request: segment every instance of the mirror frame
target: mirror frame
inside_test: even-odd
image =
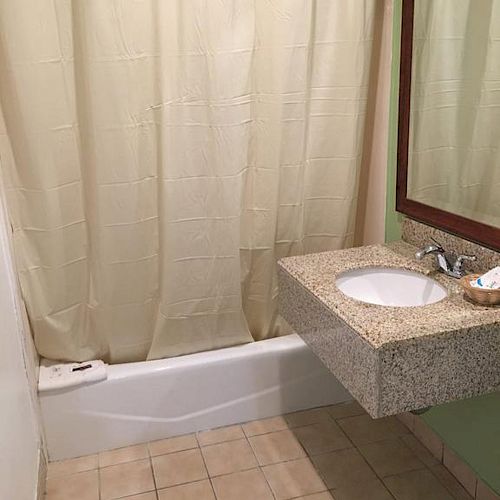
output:
[[[400,60],[398,135],[397,162],[396,210],[418,221],[464,238],[500,252],[500,229],[483,223],[412,200],[407,197],[408,166],[410,119],[411,88],[414,15],[414,0],[402,0],[402,14]]]

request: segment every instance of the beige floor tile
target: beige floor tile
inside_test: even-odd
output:
[[[441,464],[437,464],[429,468],[432,472],[438,479],[445,488],[451,493],[455,500],[472,500],[473,497],[469,494],[452,474]]]
[[[362,407],[357,401],[353,400],[353,401],[342,403],[335,405],[327,407],[327,410],[331,417],[337,419],[361,415],[366,415],[366,411]]]
[[[156,491],[151,491],[153,492],[149,492],[131,496],[124,497],[124,500],[157,500],[157,495]]]
[[[311,458],[315,466],[329,489],[348,487],[352,485],[375,480],[376,476],[357,449],[352,448],[314,456]]]
[[[431,472],[427,469],[420,469],[393,476],[390,476],[384,479],[385,485],[397,500],[453,500],[453,497]]]
[[[338,420],[339,425],[342,429],[354,443],[357,446],[369,443],[388,439],[408,434],[409,430],[398,420],[394,417],[388,417],[377,419],[373,419],[368,415],[361,415]]]
[[[472,469],[454,452],[446,446],[444,446],[443,453],[443,464],[456,478],[462,485],[470,495],[474,496],[475,495],[477,480],[476,476]]]
[[[246,438],[238,440],[225,442],[201,448],[208,472],[211,477],[229,473],[241,471],[258,467],[258,464],[251,447]]]
[[[356,483],[333,490],[334,500],[393,500],[392,496],[379,479]],[[421,499],[424,500],[430,500],[428,499]]]
[[[69,500],[73,499],[84,500],[99,500],[99,482],[97,470],[92,470],[69,475],[54,477],[48,479],[46,485],[46,500]]]
[[[249,422],[242,425],[243,431],[247,437],[283,430],[288,428],[287,422],[283,416],[276,416],[278,417],[273,417]]]
[[[328,491],[324,491],[326,492],[317,493],[310,495],[303,496],[295,498],[294,500],[334,500],[334,498]]]
[[[189,434],[165,439],[157,441],[151,442],[148,445],[151,456],[156,456],[197,448],[198,446],[198,442],[194,434]]]
[[[407,435],[399,437],[414,453],[426,466],[431,467],[439,464],[438,460],[434,457],[428,449],[412,434]]]
[[[359,450],[374,470],[379,477],[385,477],[389,475],[397,474],[408,471],[424,468],[425,466],[410,449],[401,440],[397,439],[386,440],[359,446]]]
[[[318,408],[307,410],[291,413],[284,416],[288,424],[289,428],[300,427],[313,424],[325,422],[331,422],[332,419],[329,414],[326,408],[322,407],[323,408]]]
[[[313,455],[352,447],[352,444],[337,424],[331,418],[330,421],[310,425],[293,429],[293,432],[308,454]]]
[[[134,495],[150,491],[155,489],[150,460],[148,459],[110,466],[99,470],[101,497],[102,500],[115,499],[126,496]]]
[[[200,446],[206,446],[223,442],[240,439],[245,437],[241,425],[235,425],[233,426],[224,427],[207,431],[199,432],[197,436]]]
[[[327,490],[326,486],[316,471],[308,458],[295,460],[267,466],[262,469],[274,495],[277,500],[284,500],[319,492]]]
[[[201,480],[203,481],[194,482],[165,489],[158,491],[158,500],[215,500],[215,498],[211,484],[209,480]]]
[[[407,427],[410,431],[414,432],[414,424],[416,416],[410,412],[403,412],[403,413],[396,415],[396,418]]]
[[[215,477],[212,481],[217,500],[272,500],[274,498],[263,474],[259,469],[252,470]]]
[[[477,488],[476,493],[476,500],[500,500],[500,494],[497,494],[482,481],[478,480]]]
[[[62,475],[66,475],[96,469],[98,468],[98,456],[96,454],[87,456],[71,459],[61,461],[49,462],[47,473],[48,477],[54,477]]]
[[[149,454],[147,444],[138,445],[107,451],[99,453],[99,466],[102,467],[128,462],[149,458]]]
[[[250,443],[260,465],[267,465],[280,462],[301,458],[306,456],[306,454],[292,431],[288,430],[281,431],[255,436],[249,438]]]
[[[155,457],[152,458],[153,467],[156,483],[156,487],[159,489],[208,478],[208,476],[201,453],[199,449],[192,449]]]
[[[413,432],[417,438],[432,454],[440,463],[443,459],[443,443],[440,437],[423,421],[421,417],[415,416]]]

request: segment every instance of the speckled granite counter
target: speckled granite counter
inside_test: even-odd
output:
[[[416,247],[402,241],[387,245],[379,245],[286,258],[279,261],[280,297],[280,312],[314,352],[374,418],[421,408],[489,392],[500,386],[500,307],[489,308],[476,305],[464,299],[457,281],[433,270],[431,258],[419,263],[414,258]],[[387,307],[360,302],[343,294],[335,285],[336,275],[347,270],[373,266],[402,268],[428,274],[448,289],[448,297],[438,303],[417,307]]]

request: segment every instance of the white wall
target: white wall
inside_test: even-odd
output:
[[[368,185],[366,196],[366,212],[363,236],[363,244],[366,245],[385,242],[385,218],[387,181],[386,176],[388,159],[390,94],[391,82],[393,1],[389,0],[384,1],[383,26],[380,43],[380,58],[378,62],[378,76],[377,81],[379,90],[375,103],[375,112],[376,120],[373,130],[373,139],[371,153],[369,160],[370,166]]]
[[[9,234],[10,226],[7,221],[4,202],[0,198],[0,500],[32,500],[36,498],[39,472],[39,457],[42,446],[41,428],[36,395],[36,385],[37,371],[36,355],[26,325],[22,303],[19,297],[16,277],[12,263]],[[0,185],[0,194],[3,198],[3,191]]]
[[[381,27],[374,37],[374,47],[369,104],[372,108],[369,115],[374,117],[373,123],[368,123],[365,132],[365,145],[360,183],[356,224],[355,245],[368,245],[385,242],[385,219],[388,152],[389,134],[389,117],[391,80],[393,0],[384,0],[376,14],[382,19],[376,25]]]

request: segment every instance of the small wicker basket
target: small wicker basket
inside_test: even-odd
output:
[[[479,274],[471,274],[461,278],[460,283],[464,291],[466,296],[470,298],[472,301],[482,305],[492,306],[500,304],[500,289],[484,289],[473,287],[470,282],[475,280],[482,275]]]

